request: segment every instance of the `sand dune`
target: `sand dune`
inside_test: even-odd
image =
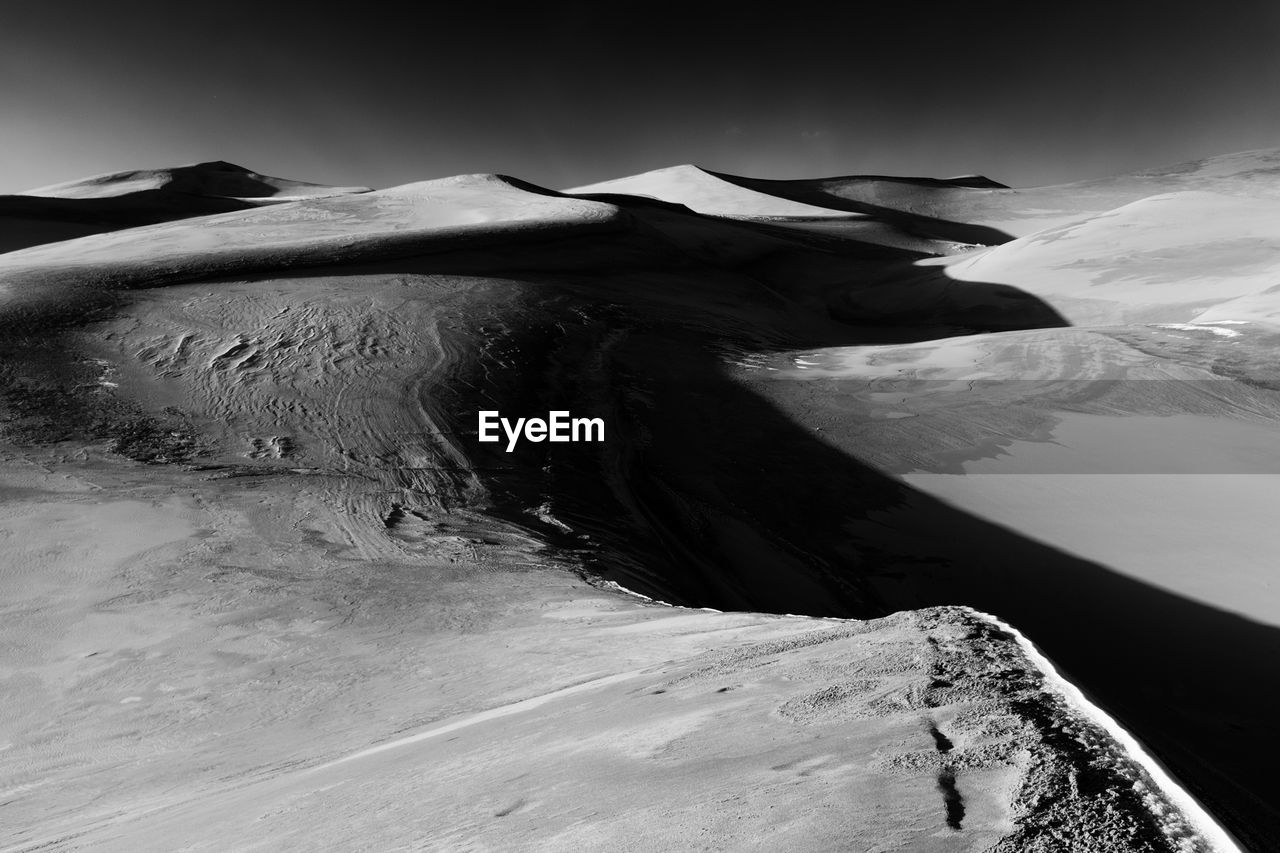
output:
[[[7,548],[0,564],[10,676],[2,730],[7,849],[311,849],[318,845],[650,850],[697,841],[710,849],[822,849],[850,842],[931,850],[1237,850],[1190,801],[1155,782],[1128,739],[1102,727],[990,613],[1026,634],[1252,851],[1280,839],[1279,790],[1263,744],[1280,709],[1280,681],[1256,663],[1280,653],[1274,606],[1242,550],[1270,547],[1259,523],[1232,537],[1197,535],[1271,494],[1270,480],[1226,481],[1216,468],[1258,469],[1280,410],[1273,373],[1274,200],[1262,189],[1276,157],[1256,152],[1087,186],[1020,191],[979,179],[854,178],[774,183],[680,167],[561,193],[498,175],[472,175],[342,195],[216,166],[191,179],[224,200],[293,200],[73,239],[0,255],[0,420]],[[479,408],[526,416],[564,408],[608,423],[603,444],[524,443],[512,451],[476,440]],[[75,204],[167,191],[191,177],[162,169],[52,188]],[[1195,456],[1184,480],[1153,514],[1133,507],[1159,490],[1142,469]],[[1127,515],[1134,535],[1102,535]],[[617,585],[683,607],[626,596]]]
[[[0,262],[9,268],[49,264],[52,257],[66,263],[100,266],[114,262],[127,263],[156,258],[209,260],[210,256],[245,257],[288,252],[303,253],[321,261],[325,252],[351,250],[337,259],[353,258],[361,250],[379,250],[422,238],[445,240],[470,233],[491,238],[517,228],[551,229],[561,225],[607,222],[616,216],[616,206],[533,191],[496,175],[470,175],[417,183],[374,192],[285,203],[205,217],[196,223],[172,222],[8,254]],[[414,243],[409,248],[429,250]]]
[[[681,165],[565,190],[575,195],[620,194],[646,196],[684,205],[697,212],[725,216],[766,217],[835,217],[848,216],[845,212],[750,190],[723,179],[719,174],[691,165]]]
[[[1143,172],[1048,186],[950,194],[937,206],[935,215],[948,219],[986,225],[1019,237],[1089,215],[1097,215],[1152,196],[1184,192],[1207,192],[1249,198],[1275,199],[1280,196],[1280,149],[1261,149],[1172,165]]]
[[[247,200],[251,199],[280,201],[368,192],[368,187],[335,187],[262,175],[221,160],[164,169],[152,170],[133,170],[104,174],[24,191],[21,195],[73,199],[96,199],[117,197],[158,190],[194,196]]]
[[[1070,323],[1093,325],[1129,323],[1188,323],[1209,319],[1274,321],[1280,311],[1276,295],[1270,292],[1280,278],[1280,201],[1197,192],[1154,195],[1111,211],[1040,231],[1018,240],[947,264],[947,275],[960,280],[1014,284],[1053,305]]]
[[[354,559],[317,481],[251,478],[203,482],[198,501],[176,495],[152,476],[108,466],[82,470],[92,481],[10,469],[4,483],[41,499],[0,517],[0,529],[22,536],[29,549],[0,575],[9,607],[28,616],[4,623],[6,665],[20,665],[27,677],[6,703],[5,850],[272,849],[347,847],[650,849],[703,833],[716,849],[825,848],[856,835],[931,850],[1044,843],[1065,830],[1101,850],[1119,836],[1136,849],[1173,850],[1141,816],[1164,799],[1141,802],[1132,781],[1150,778],[1122,752],[1101,753],[1107,733],[1086,721],[1005,632],[984,616],[952,608],[853,622],[664,608],[580,584],[526,539],[456,551],[386,550],[376,565]],[[1051,820],[1035,804],[1047,791],[1059,801]]]
[[[19,290],[9,286],[5,299],[32,305],[65,298],[60,287],[106,289],[148,281],[341,262],[469,248],[503,242],[522,232],[533,232],[540,238],[578,229],[607,229],[618,214],[615,206],[527,191],[497,176],[475,175],[406,185],[388,190],[271,205],[200,218],[197,222],[175,221],[30,248],[0,255],[0,269],[10,273],[10,282],[27,270],[40,284]]]
[[[0,196],[0,252],[143,225],[243,209],[259,205],[302,199],[368,192],[364,187],[332,187],[260,175],[223,161],[166,169],[117,172],[31,190],[21,194]]]
[[[758,181],[705,170],[692,165],[682,165],[566,190],[568,194],[626,204],[624,197],[652,198],[712,216],[771,222],[779,227],[841,239],[854,240],[933,255],[954,252],[955,243],[999,243],[1008,237],[972,227],[927,223],[923,217],[849,202],[821,194],[808,194],[798,189],[802,181]]]
[[[577,188],[567,192],[616,192],[641,194],[684,204],[703,212],[731,215],[787,216],[833,216],[840,212],[906,221],[922,217],[925,225],[968,226],[969,231],[984,238],[967,241],[991,245],[1115,209],[1151,196],[1183,192],[1208,192],[1245,198],[1280,199],[1280,149],[1263,149],[1218,156],[1137,173],[1041,187],[1008,187],[981,175],[947,179],[855,176],[792,180],[770,180],[731,175],[690,166],[679,166]],[[823,210],[827,213],[781,213],[792,205]]]

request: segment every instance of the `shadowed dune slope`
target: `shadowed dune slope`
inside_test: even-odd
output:
[[[772,196],[862,215],[891,224],[907,233],[925,238],[962,244],[995,245],[1008,241],[1011,237],[1001,230],[980,224],[951,220],[942,214],[949,200],[964,199],[972,195],[1009,189],[1003,185],[981,176],[947,179],[911,178],[893,178],[877,176],[861,176],[810,181],[804,180],[764,180],[714,173],[726,182]]]
[[[364,194],[320,198],[124,230],[10,252],[0,257],[0,302],[39,311],[54,304],[86,306],[122,289],[164,281],[342,263],[362,263],[416,255],[447,256],[448,270],[546,269],[724,268],[747,274],[814,306],[825,305],[828,290],[871,266],[911,263],[922,253],[841,234],[808,233],[764,222],[704,216],[682,206],[655,203],[632,196],[611,196],[614,202],[566,195],[500,175],[469,175],[412,184]],[[938,295],[923,289],[904,298],[907,305],[924,300],[937,313]],[[900,311],[904,299],[899,293],[889,300]],[[868,298],[873,304],[884,300],[880,294]]]
[[[626,196],[656,199],[709,215],[774,222],[778,226],[809,233],[850,239],[934,255],[947,254],[956,250],[958,244],[996,245],[1011,238],[995,229],[952,222],[885,205],[871,204],[805,190],[805,181],[773,181],[749,179],[710,171],[688,164],[566,190],[568,194],[613,201]],[[950,180],[869,178],[871,185],[900,185],[929,188],[995,184],[984,178],[959,178]]]

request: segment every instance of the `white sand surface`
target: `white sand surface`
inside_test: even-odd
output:
[[[470,565],[361,559],[337,546],[331,504],[282,483],[156,479],[127,467],[93,464],[60,473],[9,463],[6,536],[21,536],[26,550],[7,552],[0,573],[6,628],[4,746],[5,850],[293,850],[331,848],[649,849],[684,845],[692,837],[713,850],[825,848],[852,837],[925,851],[983,849],[1011,833],[1031,804],[1026,791],[1046,785],[1063,790],[1075,758],[1047,745],[1040,720],[1016,709],[1029,700],[1055,720],[1081,720],[1006,636],[962,611],[923,612],[863,623],[662,608],[583,585],[565,573],[502,568],[498,551],[473,549]],[[1092,799],[1079,802],[1086,832],[1100,832],[1124,815]],[[963,829],[949,828],[941,775],[963,804]],[[985,681],[994,666],[1007,675],[1002,691]]]
[[[849,212],[798,202],[737,186],[693,165],[680,165],[622,178],[576,187],[564,191],[573,194],[615,193],[651,197],[684,205],[697,212],[718,215],[744,217],[851,217]]]
[[[1014,285],[1049,302],[1072,324],[1094,325],[1129,322],[1193,322],[1199,319],[1274,319],[1278,314],[1271,291],[1280,274],[1280,202],[1199,192],[1152,196],[1100,215],[1040,231],[1007,244],[946,263],[947,274],[957,280],[991,282]]]
[[[194,257],[215,258],[220,254],[329,248],[340,252],[364,242],[427,234],[444,236],[471,231],[490,233],[505,226],[550,227],[558,223],[609,219],[615,209],[610,205],[527,192],[493,175],[472,175],[423,182],[370,193],[297,202],[200,218],[199,223],[165,223],[10,253],[0,257],[0,269],[18,269],[34,265],[96,265],[137,262],[176,262]]]
[[[1280,437],[1272,427],[1194,415],[1120,418],[1063,413],[1047,442],[1012,442],[998,457],[964,462],[965,475],[910,473],[903,478],[913,486],[993,522],[1011,527],[1062,549],[1102,563],[1129,576],[1264,623],[1280,626],[1280,585],[1274,572],[1274,555],[1280,551],[1280,530],[1269,520],[1280,496]]]

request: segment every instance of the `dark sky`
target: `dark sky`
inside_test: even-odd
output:
[[[752,12],[742,3],[530,3],[514,14],[484,2],[348,3],[32,2],[11,1],[0,12],[0,193],[107,171],[224,159],[267,174],[329,183],[383,186],[467,172],[501,172],[558,188],[684,162],[759,177],[809,177],[862,173],[945,176],[976,171],[1019,186],[1111,174],[1243,149],[1280,146],[1280,4],[1272,0],[1061,2],[772,2]]]

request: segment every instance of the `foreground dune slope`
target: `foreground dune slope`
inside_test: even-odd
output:
[[[101,459],[55,469],[7,464],[5,485],[27,499],[8,502],[3,524],[29,547],[5,571],[7,605],[24,616],[5,620],[6,648],[23,675],[8,685],[5,722],[5,850],[298,850],[326,848],[650,849],[696,842],[709,849],[828,849],[852,838],[925,850],[990,849],[1175,850],[1166,833],[1195,831],[1163,815],[1172,805],[1133,786],[1150,778],[1062,697],[1005,631],[981,615],[951,607],[860,623],[659,607],[583,584],[536,541],[500,525],[435,531],[375,559],[360,553],[319,479],[251,476],[208,480],[178,470],[160,475]],[[419,520],[450,525],[449,515]]]
[[[826,849],[846,842],[923,850],[1232,850],[1217,818],[1249,849],[1264,850],[1278,835],[1274,778],[1258,744],[1279,709],[1277,680],[1249,663],[1277,651],[1276,632],[1194,589],[1113,569],[1110,551],[1086,558],[943,500],[912,476],[1051,434],[1064,407],[1138,416],[1195,406],[1266,424],[1279,409],[1262,386],[1269,326],[1261,317],[1234,336],[1148,324],[1067,328],[1073,302],[1018,278],[966,281],[952,267],[1028,252],[1018,240],[937,263],[913,251],[607,194],[579,199],[498,176],[465,176],[364,194],[312,199],[89,237],[0,256],[5,528],[21,546],[4,559],[9,649],[6,849],[310,849],[319,844],[514,849],[649,849],[697,840],[708,849]],[[559,407],[606,420],[603,444],[523,443],[512,451],[475,439],[478,408],[531,417]],[[986,612],[1025,632],[1174,771],[1174,783],[1056,682],[1019,639]],[[1079,244],[1122,265],[1125,230]],[[659,606],[616,591],[610,581],[666,601],[736,613]],[[1143,298],[1183,306],[1178,287]],[[1208,402],[1190,381],[1218,382]]]

